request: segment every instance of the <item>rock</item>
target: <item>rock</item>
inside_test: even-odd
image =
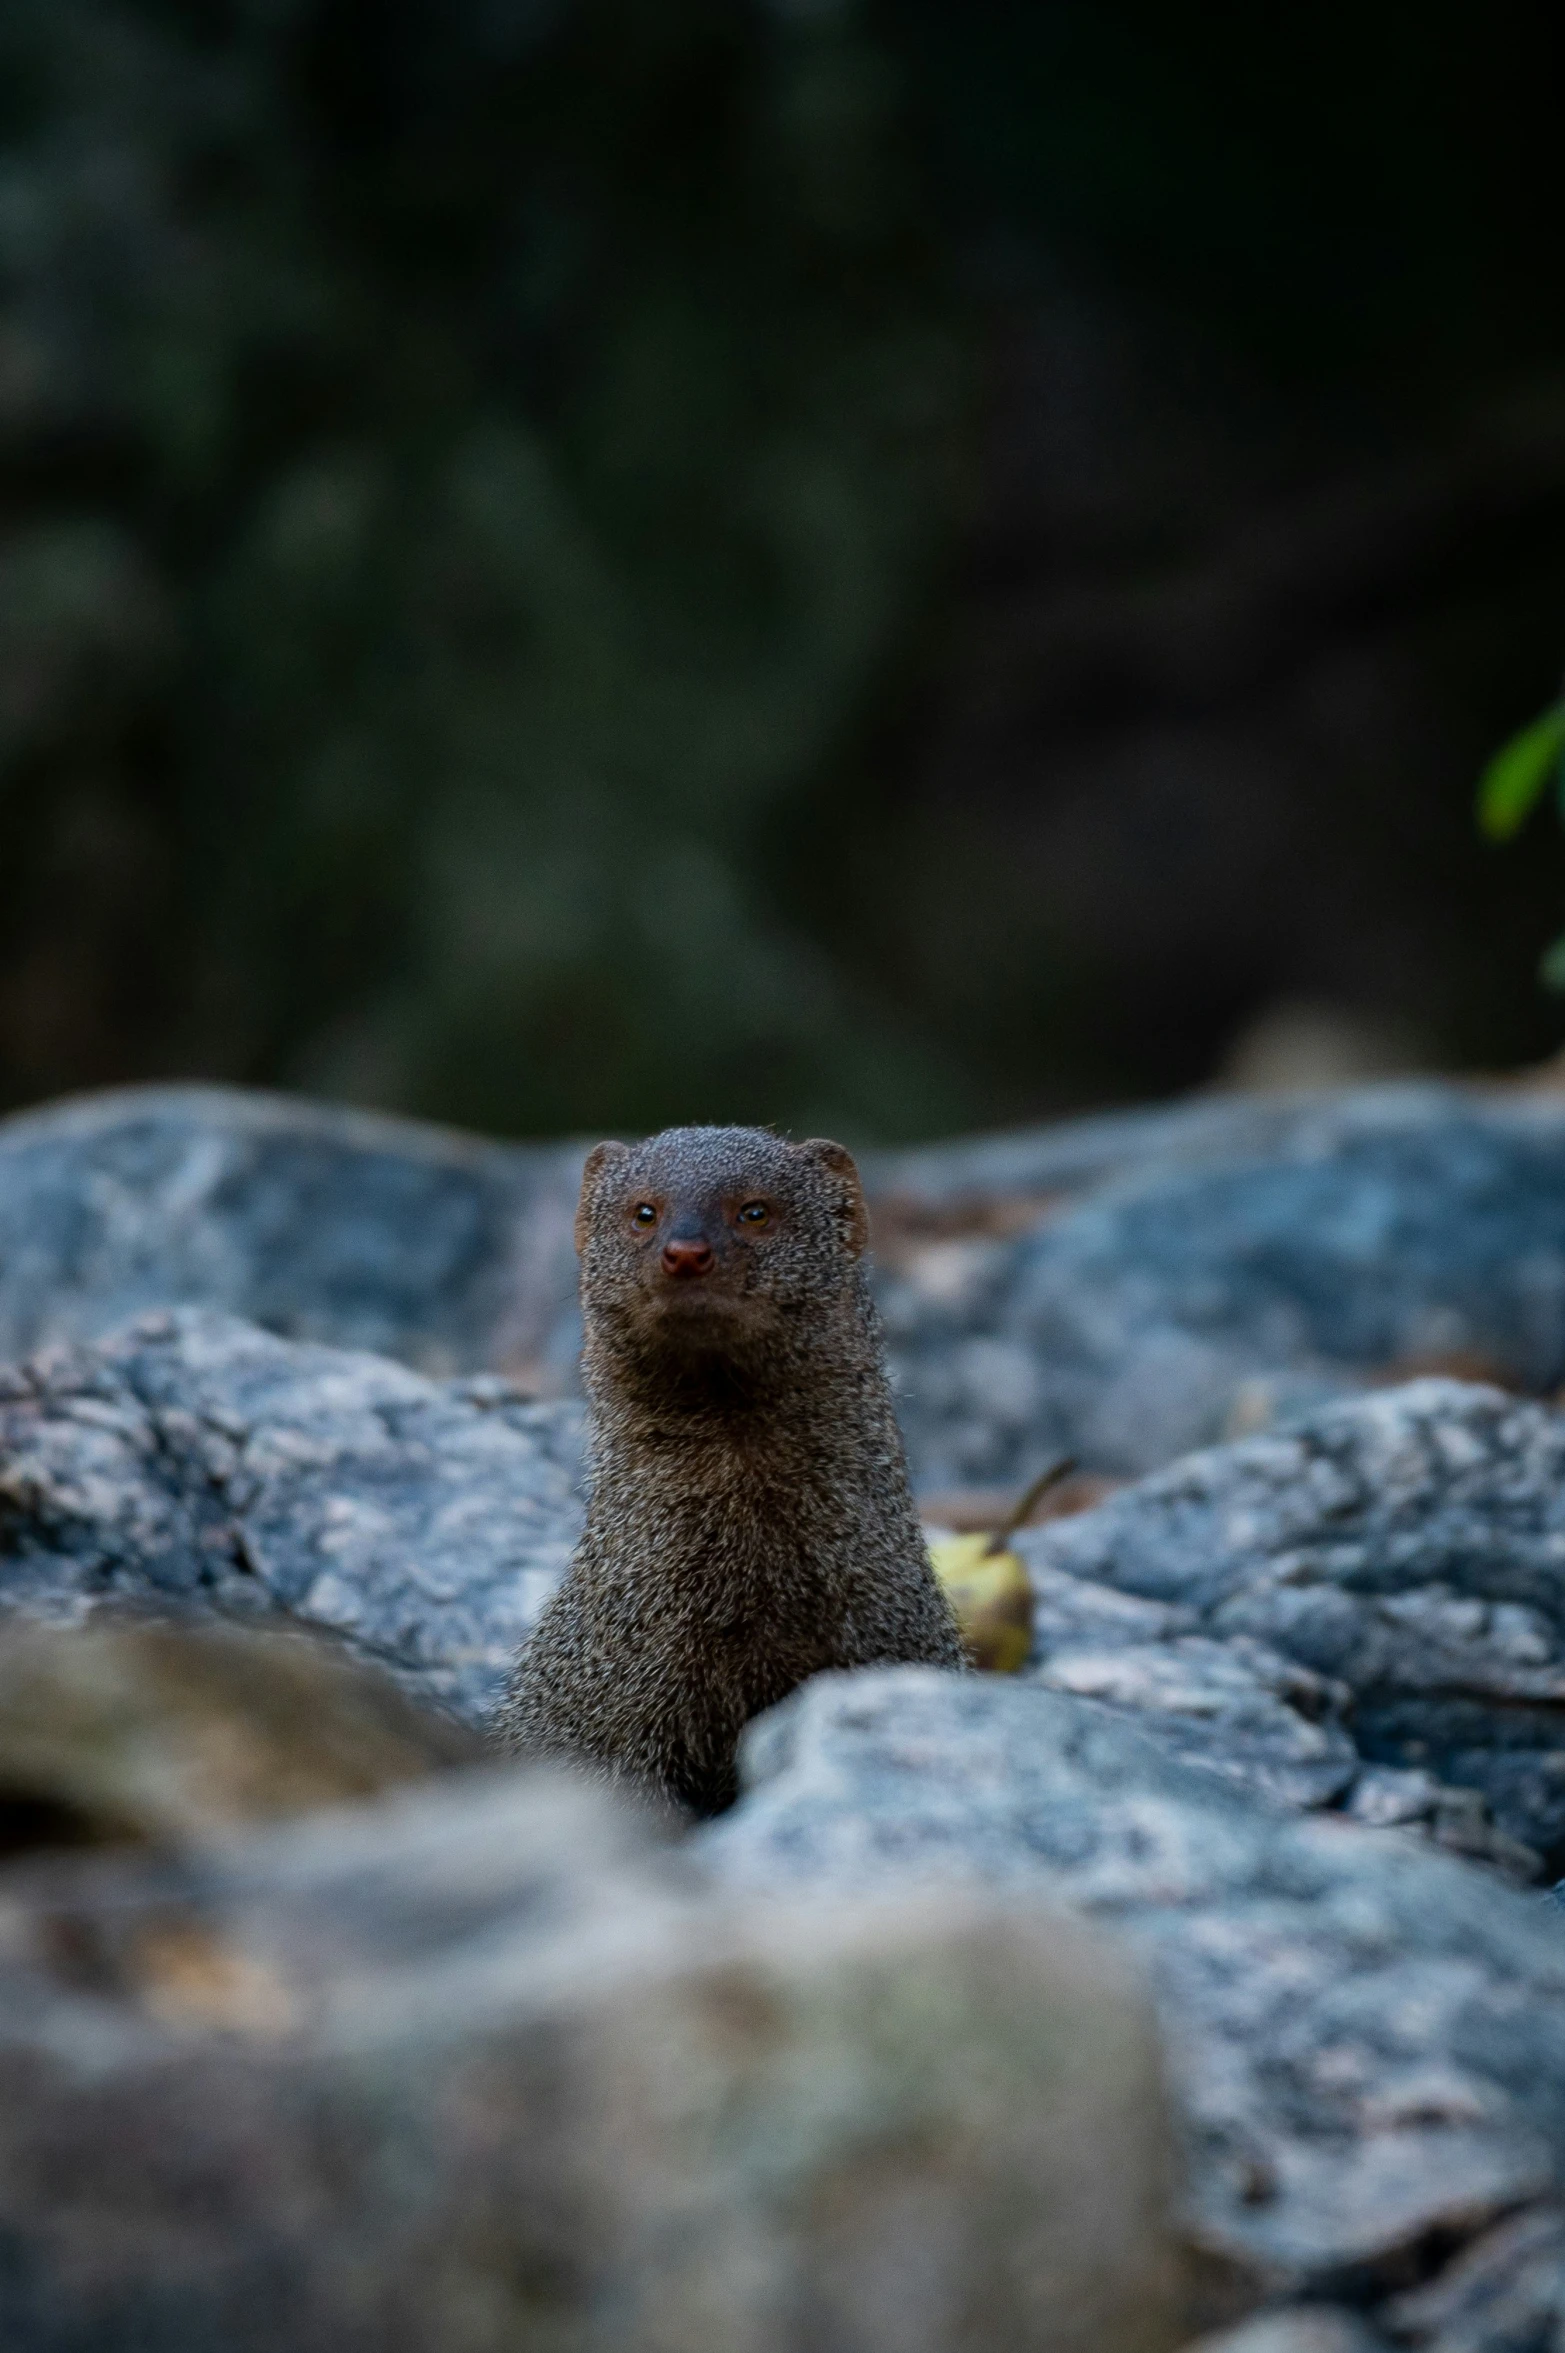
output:
[[[667,2353],[698,2346],[770,2353],[1173,2352],[1190,2327],[1169,2209],[1172,2157],[1147,2006],[1120,1956],[1082,1923],[979,1892],[774,1902],[717,1891],[589,1789],[502,1771],[315,1818],[182,1863],[25,1866],[0,1884],[0,2331],[14,2353],[208,2353],[502,2353],[525,2344],[572,2353]]]
[[[1178,1623],[1227,1646],[1247,1637],[1351,1694],[1345,1721],[1360,1754],[1373,1766],[1428,1773],[1440,1784],[1480,1792],[1503,1834],[1565,1869],[1565,1416],[1489,1389],[1447,1381],[1427,1381],[1322,1408],[1290,1434],[1261,1437],[1192,1456],[1116,1495],[1092,1512],[1017,1535],[1015,1547],[1054,1592],[1062,1576],[1179,1614]],[[1060,1636],[1051,1635],[1047,1654],[1060,1675]]]
[[[576,1274],[571,1229],[582,1152],[576,1146],[503,1146],[422,1123],[226,1087],[146,1087],[87,1097],[0,1120],[0,1361],[18,1359],[49,1343],[102,1336],[143,1310],[187,1303],[230,1312],[290,1337],[378,1351],[437,1376],[491,1368],[549,1386],[570,1385],[577,1341],[572,1320]]]
[[[295,1620],[328,1630],[401,1676],[410,1690],[479,1722],[499,1699],[511,1659],[564,1568],[580,1525],[577,1407],[524,1403],[494,1375],[438,1384],[385,1359],[281,1340],[230,1317],[186,1310],[148,1315],[104,1343],[63,1348],[0,1378],[0,1608],[65,1623],[130,1600],[176,1610]]]
[[[1400,1827],[1429,1820],[1437,1812],[1442,1800],[1454,1794],[1444,1789],[1433,1776],[1421,1771],[1370,1767],[1359,1773],[1346,1809],[1352,1818],[1371,1828]]]
[[[1423,1771],[1368,1767],[1358,1773],[1345,1808],[1352,1818],[1372,1827],[1416,1827],[1437,1844],[1494,1864],[1522,1882],[1537,1880],[1543,1868],[1543,1859],[1535,1850],[1509,1838],[1493,1824],[1489,1805],[1479,1790],[1452,1788]]]
[[[1412,1117],[1435,1123],[1484,1099],[1466,1085],[1419,1080],[1299,1092],[1285,1097],[1203,1094],[1168,1103],[1113,1110],[1023,1129],[866,1154],[860,1164],[885,1226],[898,1240],[1020,1231],[1063,1205],[1154,1171],[1164,1174],[1249,1165],[1291,1154],[1333,1116]]]
[[[1547,1904],[1395,1832],[1366,1830],[1338,1815],[1291,1816],[1176,1761],[1131,1722],[1101,1704],[1004,1678],[964,1678],[908,1668],[818,1678],[752,1727],[743,1746],[741,1803],[696,1841],[709,1866],[736,1884],[782,1891],[952,1881],[1035,1889],[1108,1919],[1151,1974],[1190,2155],[1192,2235],[1249,2304],[1303,2295],[1364,2303],[1404,2287],[1448,2248],[1565,2182],[1565,1937]]]
[[[1529,2209],[1499,2224],[1456,2258],[1431,2284],[1393,2300],[1386,2315],[1387,2329],[1396,2342],[1437,2353],[1521,2353],[1534,2346],[1542,2353],[1559,2344],[1565,2321],[1565,2211],[1552,2204]]]
[[[65,1631],[19,1627],[13,1618],[0,1632],[0,1854],[42,1845],[136,1842],[180,1846],[230,1835],[236,1826],[358,1797],[483,1757],[482,1743],[446,1718],[419,1710],[387,1678],[307,1636],[159,1625],[102,1625]]]
[[[1265,1413],[1307,1411],[1325,1394],[1422,1366],[1483,1372],[1523,1391],[1550,1391],[1565,1378],[1565,1111],[1542,1097],[1485,1098],[1451,1088],[1413,1086],[1351,1092],[1277,1114],[1269,1128],[1253,1108],[1214,1129],[1252,1156],[1224,1159],[1209,1126],[1201,1150],[1181,1153],[1177,1115],[1141,1133],[1155,1146],[1133,1174],[1111,1160],[1112,1179],[1013,1239],[946,1235],[893,1252],[881,1290],[911,1460],[921,1489],[1024,1479],[1060,1451],[1102,1471],[1142,1472],[1222,1436],[1235,1415],[1255,1414],[1258,1382],[1281,1383]]]
[[[1204,2337],[1186,2353],[1384,2353],[1385,2340],[1372,2332],[1358,2315],[1339,2307],[1307,2306],[1259,2315],[1219,2334]]]
[[[1160,1644],[1058,1648],[1036,1672],[1037,1682],[1132,1712],[1168,1753],[1203,1764],[1255,1792],[1301,1810],[1327,1805],[1352,1787],[1361,1769],[1356,1748],[1340,1720],[1344,1690],[1242,1637],[1225,1644],[1193,1636],[1177,1636]]]
[[[1022,1531],[1014,1541],[1024,1559],[1033,1589],[1034,1659],[1047,1661],[1064,1648],[1080,1645],[1110,1647],[1163,1641],[1198,1630],[1199,1618],[1195,1609],[1145,1598],[1055,1567],[1032,1539],[1031,1531]]]

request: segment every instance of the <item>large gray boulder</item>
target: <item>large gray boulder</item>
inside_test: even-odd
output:
[[[1038,1126],[872,1152],[861,1163],[887,1224],[901,1237],[1018,1230],[1084,1197],[1156,1171],[1162,1177],[1214,1168],[1251,1166],[1292,1153],[1301,1139],[1319,1133],[1323,1118],[1409,1116],[1437,1122],[1449,1114],[1495,1098],[1497,1092],[1468,1082],[1418,1079],[1269,1093],[1211,1093],[1073,1117]]]
[[[1348,1695],[1342,1686],[1304,1670],[1265,1645],[1241,1637],[1225,1642],[1185,1634],[1154,1643],[1062,1646],[1032,1670],[1032,1679],[1051,1689],[1091,1698],[1134,1716],[1169,1754],[1200,1764],[1245,1788],[1300,1810],[1325,1807],[1356,1792],[1365,1775],[1344,1716]],[[1537,1870],[1537,1858],[1526,1850],[1527,1875]]]
[[[408,1687],[476,1722],[497,1704],[510,1662],[565,1567],[580,1525],[578,1408],[523,1402],[495,1375],[438,1384],[383,1358],[283,1340],[231,1317],[184,1309],[150,1314],[103,1343],[61,1347],[0,1376],[0,1608],[62,1623],[122,1605],[300,1621],[333,1634],[398,1673]]]
[[[1138,1474],[1222,1436],[1272,1391],[1271,1414],[1424,1366],[1481,1367],[1520,1391],[1552,1391],[1565,1377],[1565,1109],[1555,1097],[1482,1097],[1452,1088],[1405,1087],[1330,1097],[1273,1124],[1263,1153],[1254,1130],[1233,1130],[1238,1158],[1178,1154],[1176,1125],[1145,1163],[1067,1201],[1017,1237],[941,1236],[893,1249],[881,1290],[910,1454],[921,1482],[933,1488],[1024,1479],[1060,1450],[1102,1470]]]
[[[103,1335],[142,1310],[184,1304],[227,1311],[287,1336],[389,1354],[436,1376],[489,1368],[570,1386],[575,1265],[570,1232],[582,1154],[574,1146],[505,1146],[431,1125],[231,1087],[136,1087],[45,1107],[0,1121],[0,1362],[59,1341]]]
[[[1018,1546],[1040,1581],[1040,1668],[1057,1685],[1114,1700],[1112,1655],[1113,1616],[1101,1611],[1085,1635],[1062,1617],[1061,1591],[1120,1597],[1157,1617],[1123,1621],[1125,1639],[1145,1662],[1200,1641],[1218,1644],[1235,1673],[1253,1646],[1316,1677],[1339,1701],[1305,1699],[1305,1712],[1344,1723],[1367,1765],[1481,1792],[1502,1830],[1565,1871],[1565,1415],[1479,1386],[1434,1379],[1320,1408],[1290,1431],[1193,1454],[1081,1515],[1022,1535]],[[1382,1776],[1378,1804],[1391,1806],[1398,1784]]]
[[[402,1798],[312,1818],[179,1864],[28,1865],[0,1888],[0,2333],[13,2353],[609,2353],[991,2353],[1172,2353],[1191,2325],[1173,2219],[1173,2163],[1152,2020],[1132,1971],[1106,1940],[1074,1920],[984,1893],[772,1900],[716,1890],[590,1791],[517,1772],[457,1777]]]
[[[785,1891],[960,1883],[1036,1891],[1108,1920],[1151,1975],[1192,2163],[1191,2226],[1198,2243],[1250,2302],[1305,2293],[1371,2304],[1405,2287],[1491,2221],[1565,2186],[1565,1934],[1547,1902],[1391,1832],[1367,1830],[1337,1815],[1292,1816],[1179,1763],[1105,1705],[1012,1681],[906,1668],[818,1679],[753,1726],[743,1746],[741,1802],[696,1841],[707,1864],[735,1885]]]

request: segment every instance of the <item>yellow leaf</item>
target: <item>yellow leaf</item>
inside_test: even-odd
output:
[[[974,1664],[985,1671],[1008,1673],[1022,1668],[1031,1653],[1033,1635],[1033,1595],[1027,1572],[1018,1556],[1007,1549],[989,1552],[990,1535],[976,1534],[939,1539],[930,1546],[931,1561],[953,1607]]]

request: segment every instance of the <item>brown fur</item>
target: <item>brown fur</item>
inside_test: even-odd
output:
[[[655,1787],[702,1814],[720,1810],[735,1794],[735,1746],[743,1724],[819,1670],[911,1661],[964,1666],[957,1625],[931,1570],[912,1503],[862,1259],[868,1224],[857,1169],[842,1146],[819,1140],[791,1146],[760,1130],[676,1128],[635,1147],[600,1144],[587,1160],[577,1221],[591,1429],[591,1487],[586,1528],[566,1578],[517,1664],[502,1727],[516,1749],[576,1757],[607,1775]],[[752,1202],[764,1206],[764,1219],[739,1217]],[[710,1248],[710,1266],[680,1268]]]

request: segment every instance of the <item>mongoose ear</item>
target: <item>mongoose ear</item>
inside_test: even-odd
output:
[[[574,1240],[578,1255],[583,1254],[588,1236],[590,1203],[599,1178],[604,1169],[627,1154],[629,1147],[617,1141],[604,1141],[595,1145],[587,1155],[583,1168],[581,1189],[574,1222]]]
[[[853,1157],[842,1145],[828,1139],[816,1138],[804,1141],[794,1148],[801,1154],[809,1157],[835,1180],[834,1189],[837,1196],[833,1204],[848,1253],[855,1258],[863,1253],[869,1238],[869,1222],[861,1178]]]

